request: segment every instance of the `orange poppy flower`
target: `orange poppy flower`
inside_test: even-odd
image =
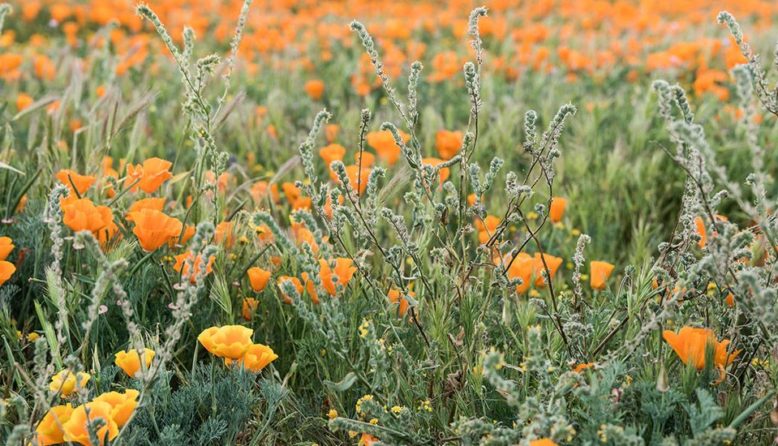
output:
[[[58,393],[64,397],[68,397],[74,392],[85,387],[91,378],[90,374],[83,372],[79,372],[75,373],[68,369],[63,369],[52,377],[49,386],[49,390],[53,393]]]
[[[15,246],[11,238],[9,237],[0,237],[0,260],[5,260],[10,254],[13,250]]]
[[[401,155],[401,150],[394,140],[391,132],[387,130],[383,131],[379,131],[369,132],[366,136],[366,143],[375,150],[379,157],[381,159],[389,165],[391,166],[395,164]],[[407,143],[410,139],[410,135],[404,132],[399,131],[400,136],[404,143]]]
[[[580,373],[585,370],[594,367],[595,363],[589,362],[587,363],[583,363],[577,364],[574,368],[573,366],[573,371],[577,373]]]
[[[60,444],[65,442],[62,427],[64,423],[68,421],[72,414],[74,409],[70,404],[51,407],[46,414],[41,420],[35,430],[35,437],[39,446],[46,446]]]
[[[398,314],[400,317],[404,317],[409,309],[410,303],[399,289],[391,289],[388,293],[387,297],[392,304],[398,304]],[[408,293],[411,297],[415,297],[415,294],[412,290]]]
[[[310,280],[309,276],[307,272],[303,272],[301,275],[302,280],[300,281],[305,285],[305,290],[311,299],[312,303],[317,305],[320,303],[317,291],[314,282]]]
[[[49,81],[53,80],[56,74],[56,66],[53,61],[44,55],[38,55],[34,57],[33,62],[35,75],[40,79]]]
[[[189,279],[191,283],[195,283],[202,263],[201,256],[198,256],[193,263],[195,273],[190,275],[190,267],[187,262],[191,257],[191,252],[188,251],[174,257],[176,261],[173,267],[174,270],[181,274],[183,279]],[[216,257],[211,255],[206,266],[206,275],[211,274],[212,272],[212,267],[215,261]]]
[[[463,139],[463,133],[460,131],[439,130],[436,134],[435,143],[436,150],[441,158],[444,160],[450,159],[460,152]]]
[[[713,356],[714,366],[722,369],[729,365],[739,354],[739,350],[729,353],[728,348],[730,340],[726,339],[718,341],[712,330],[708,328],[699,328],[683,326],[678,333],[668,330],[663,331],[663,338],[674,350],[683,363],[692,365],[698,370],[705,368],[706,354],[706,350],[710,347],[713,351]]]
[[[353,190],[357,192],[359,196],[363,195],[367,187],[368,182],[371,169],[366,167],[362,167],[361,172],[357,165],[350,165],[346,167],[346,172],[349,179],[349,182]],[[359,178],[356,177],[359,170]]]
[[[303,243],[307,243],[311,248],[314,254],[318,253],[319,248],[316,242],[314,234],[302,223],[292,222],[291,229],[292,238],[298,246],[302,246]]]
[[[372,446],[376,444],[379,440],[375,437],[369,434],[365,433],[363,433],[358,443],[358,446]]]
[[[320,100],[324,94],[325,88],[325,83],[321,80],[316,79],[307,81],[304,85],[304,90],[309,97],[314,100]]]
[[[698,241],[698,245],[701,249],[705,247],[707,242],[707,235],[705,225],[703,219],[697,215],[694,220],[695,225],[697,234],[702,238]]]
[[[698,245],[700,249],[706,248],[707,240],[707,233],[704,221],[702,217],[696,216],[694,222],[696,227],[696,231],[700,238]],[[718,214],[714,217],[720,221],[728,221],[727,217]],[[715,231],[714,234],[715,237]]]
[[[263,243],[269,243],[273,241],[273,234],[268,225],[260,225],[255,228],[256,233],[259,240]]]
[[[252,267],[248,269],[247,273],[251,287],[254,291],[259,293],[263,291],[266,287],[269,280],[271,276],[271,272],[258,267]]]
[[[534,264],[535,287],[542,288],[546,285],[543,274],[547,266],[550,278],[552,281],[557,271],[563,262],[562,258],[553,256],[547,253],[542,255],[539,253],[534,253],[535,266]],[[545,265],[543,264],[545,259]]]
[[[292,209],[309,209],[311,206],[311,197],[304,197],[301,190],[293,183],[289,182],[282,183],[282,188]]]
[[[611,275],[615,267],[614,265],[603,261],[592,261],[590,264],[590,285],[593,290],[604,290],[606,286],[606,282]]]
[[[532,285],[532,276],[535,270],[535,258],[526,253],[523,252],[518,254],[512,262],[510,258],[504,260],[505,264],[510,263],[507,273],[508,279],[521,279],[522,283],[517,285],[516,292],[520,294],[526,293]]]
[[[340,130],[340,126],[336,124],[326,124],[325,127],[325,138],[329,144],[330,143],[334,142],[337,137]]]
[[[728,307],[733,308],[735,305],[735,299],[733,293],[728,293],[726,297],[725,298],[725,302]]]
[[[323,211],[325,215],[328,219],[332,219],[333,217],[332,198],[329,194],[326,199],[323,207]],[[344,196],[340,195],[338,198],[338,202],[341,206],[345,200]]]
[[[257,299],[251,298],[244,298],[242,304],[242,310],[241,314],[245,321],[249,321],[252,319],[252,315],[255,313],[257,308],[258,308],[259,302]]]
[[[155,157],[146,160],[140,165],[135,166],[131,165],[127,165],[127,176],[131,184],[137,183],[131,188],[134,192],[139,188],[147,193],[154,193],[162,184],[173,176],[169,170],[172,165],[172,162]]]
[[[218,327],[211,327],[202,331],[198,338],[198,340],[208,351],[216,356],[235,360],[240,359],[252,343],[251,338],[253,333],[252,329],[239,325],[229,325]]]
[[[556,446],[558,445],[554,441],[549,438],[540,438],[542,439],[533,440],[529,442],[529,446]]]
[[[255,203],[259,204],[264,199],[269,196],[273,203],[278,203],[280,199],[278,185],[274,183],[269,185],[267,181],[257,181],[252,187],[250,193]]]
[[[138,200],[133,203],[128,210],[126,219],[129,221],[132,221],[131,213],[140,211],[144,209],[149,209],[158,211],[162,212],[164,208],[166,200],[164,197],[156,198],[146,198]]]
[[[278,358],[278,355],[268,346],[261,344],[251,344],[240,359],[236,361],[226,358],[225,359],[225,364],[229,366],[235,364],[242,366],[247,370],[253,373],[260,373],[265,367]]]
[[[170,239],[167,244],[171,247],[179,246],[183,246],[194,236],[196,232],[196,228],[192,225],[186,225],[183,229],[182,233],[178,234]]]
[[[562,197],[553,197],[551,201],[549,212],[549,217],[552,223],[559,223],[564,216],[565,211],[567,204],[567,199]]]
[[[64,433],[63,437],[66,442],[71,442],[89,446],[96,446],[91,443],[88,426],[96,420],[101,419],[104,421],[103,426],[96,431],[100,446],[102,446],[106,437],[112,441],[118,434],[119,429],[117,423],[113,420],[112,413],[113,409],[110,404],[103,402],[91,402],[80,406],[75,409],[68,420],[63,425],[63,429]]]
[[[28,197],[25,193],[21,198],[17,207],[15,210],[16,213],[20,213],[24,211],[28,202]]]
[[[336,295],[336,285],[333,279],[333,276],[337,276],[337,283],[345,288],[353,276],[357,269],[354,265],[352,260],[348,258],[337,258],[335,261],[335,265],[334,272],[329,262],[323,259],[319,259],[320,269],[320,277],[323,287],[331,297]]]
[[[332,162],[337,161],[341,161],[344,159],[346,152],[345,148],[339,144],[335,144],[333,143],[319,149],[319,155],[322,159],[328,168]]]
[[[125,351],[120,351],[115,354],[115,364],[119,367],[131,378],[135,378],[142,369],[141,356],[137,350],[133,349],[130,349]],[[143,365],[147,370],[150,365],[155,354],[153,350],[144,347],[143,352]]]
[[[78,199],[74,195],[66,198],[61,199],[60,203],[63,214],[63,223],[75,232],[84,231],[89,231],[93,233],[103,247],[118,231],[118,226],[114,223],[111,209],[106,206],[95,206],[93,202],[87,198]]]
[[[370,152],[366,151],[362,151],[361,156],[359,151],[356,151],[353,157],[354,161],[354,165],[359,166],[360,164],[360,155],[361,157],[361,167],[366,168],[372,167],[375,163],[375,155]]]
[[[124,393],[121,393],[113,391],[104,393],[93,399],[94,402],[108,403],[111,407],[111,416],[113,420],[119,428],[123,427],[131,417],[138,404],[139,391],[133,389],[126,389]]]
[[[483,220],[477,218],[474,222],[474,225],[478,233],[479,242],[484,245],[494,234],[496,230],[500,223],[500,219],[497,217],[491,215],[487,215]]]
[[[15,272],[17,268],[12,263],[2,260],[4,261],[0,261],[0,286],[1,286],[10,279]]]
[[[22,93],[18,93],[16,101],[16,107],[18,112],[22,111],[29,107],[34,102],[34,98],[28,94]]]
[[[151,209],[143,209],[129,214],[135,225],[133,231],[143,249],[148,252],[154,251],[167,243],[172,239],[179,236],[183,228],[182,223],[177,219],[169,216],[159,211]]]
[[[92,185],[96,182],[96,178],[93,176],[81,175],[69,169],[63,169],[56,173],[55,177],[71,191],[71,193],[75,190],[79,196],[83,196]]]
[[[234,243],[234,239],[233,226],[232,222],[225,221],[218,224],[215,229],[214,238],[215,242],[219,244],[223,244],[229,249]]]

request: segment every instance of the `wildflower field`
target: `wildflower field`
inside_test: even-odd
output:
[[[4,0],[0,15],[0,445],[521,445],[771,445],[778,439],[778,129],[778,3],[770,0],[575,0],[396,1],[378,0]]]

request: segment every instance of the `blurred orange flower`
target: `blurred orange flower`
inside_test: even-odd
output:
[[[139,188],[147,193],[153,193],[166,181],[172,177],[172,173],[169,170],[173,163],[159,158],[154,157],[146,160],[140,165],[127,165],[127,174],[130,184],[135,184],[132,188],[133,192]]]
[[[614,265],[603,261],[592,261],[590,264],[590,285],[593,290],[604,290],[606,286],[606,282],[611,275],[615,267]]]
[[[401,155],[401,150],[395,141],[390,131],[387,130],[383,131],[379,131],[369,132],[366,136],[366,143],[375,150],[379,157],[381,159],[389,165],[391,166],[395,164]],[[403,142],[406,143],[410,140],[410,135],[404,132],[398,131]]]
[[[436,134],[435,143],[436,150],[441,158],[444,160],[450,159],[460,152],[463,139],[463,133],[460,131],[439,130]]]
[[[552,223],[559,223],[564,216],[567,204],[567,199],[562,197],[552,197],[549,213],[549,217]]]
[[[317,101],[321,99],[324,93],[325,89],[325,83],[321,80],[315,79],[307,81],[304,85],[304,89],[307,95],[312,99]]]

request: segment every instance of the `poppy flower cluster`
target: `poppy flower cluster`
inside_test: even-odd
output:
[[[481,35],[496,52],[487,67],[492,74],[511,81],[530,74],[562,73],[570,82],[586,77],[596,80],[613,73],[612,67],[618,63],[625,68],[619,76],[630,83],[652,73],[689,74],[695,94],[728,98],[727,70],[745,61],[733,42],[699,30],[700,20],[720,4],[712,0],[692,2],[658,3],[602,2],[594,0],[553,4],[541,1],[525,7],[517,1],[486,2],[491,14],[479,22]],[[367,1],[316,3],[293,1],[264,4],[267,14],[249,16],[240,51],[248,75],[258,75],[267,65],[276,70],[301,72],[304,76],[303,90],[312,102],[326,101],[333,88],[316,75],[320,68],[334,64],[336,50],[351,47],[351,34],[341,24],[356,16],[362,18],[380,41],[385,58],[384,69],[391,78],[399,77],[410,60],[420,60],[430,67],[429,80],[434,85],[457,78],[468,55],[430,42],[425,36],[441,32],[462,40],[465,36],[470,2],[452,2],[444,14],[434,1],[404,2],[393,6],[393,15],[413,20],[388,19],[384,11]],[[96,0],[74,3],[51,0],[21,1],[19,18],[31,32],[4,36],[4,47],[16,42],[45,48],[43,36],[53,28],[74,48],[89,42],[98,29],[113,21],[119,25],[110,36],[118,56],[114,74],[122,78],[151,64],[159,44],[128,3]],[[220,18],[234,15],[243,1],[227,0],[214,6],[207,0],[159,0],[153,6],[172,36],[180,36],[184,26],[190,26],[198,36],[223,42],[230,38],[230,25]],[[8,83],[28,77],[51,83],[63,71],[45,50],[30,51],[6,51],[0,59],[0,76]],[[354,94],[365,97],[382,86],[374,74],[369,56],[362,55],[348,79]],[[751,16],[757,31],[769,26],[778,7],[770,3],[747,1],[727,6],[740,16]],[[17,112],[28,108],[36,99],[23,91],[15,98]],[[99,98],[106,94],[106,86],[100,86],[95,93]],[[152,181],[139,187],[154,188]],[[667,35],[679,37],[668,42]]]
[[[100,445],[104,444],[106,439],[111,440],[117,437],[120,429],[129,421],[137,407],[140,393],[134,389],[127,389],[123,392],[110,391],[100,394],[88,402],[75,407],[70,403],[51,407],[38,424],[34,434],[39,445],[53,445],[68,442],[88,446],[97,446],[90,439],[90,430],[95,430]],[[85,391],[91,376],[84,372],[75,372],[65,368],[53,376],[49,388],[51,392],[63,398],[69,398],[76,392]],[[122,362],[128,370],[132,369],[131,359],[124,358]]]
[[[253,343],[251,339],[253,333],[252,329],[238,325],[228,325],[219,327],[211,327],[201,332],[197,339],[204,348],[212,354],[223,359],[226,365],[235,365],[243,368],[253,373],[260,373],[267,365],[279,358],[269,346]]]
[[[345,288],[351,280],[357,270],[352,260],[348,258],[338,258],[331,260],[319,259],[319,276],[323,290],[331,297],[335,297],[341,289]],[[319,304],[319,294],[313,281],[309,276],[307,272],[303,272],[300,280],[296,277],[286,276],[280,276],[277,280],[284,302],[288,304],[292,304],[292,298],[283,292],[283,285],[286,281],[292,283],[298,294],[302,296],[304,290],[315,304]]]

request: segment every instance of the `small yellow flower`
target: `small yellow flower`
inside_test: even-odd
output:
[[[329,419],[333,419],[338,417],[338,413],[337,410],[333,409],[330,409],[327,414]]]
[[[575,236],[579,236],[581,233],[580,229],[574,228],[571,231],[571,235]]]
[[[373,418],[369,420],[369,423],[372,425],[376,425],[378,424],[378,420],[377,418]]]
[[[360,335],[361,338],[365,338],[369,333],[370,322],[367,320],[363,320],[362,324],[358,327]]]
[[[26,337],[27,341],[32,343],[33,342],[34,342],[40,338],[40,336],[38,333],[34,332],[30,332]]]
[[[364,401],[371,401],[374,399],[373,395],[369,394],[365,394],[367,395],[362,396],[357,402],[355,406],[356,412],[361,415],[362,413],[362,405]]]
[[[400,406],[395,405],[390,409],[393,414],[398,415],[402,412],[402,407]]]
[[[530,220],[536,220],[539,216],[536,212],[532,211],[531,211],[527,213],[527,219]]]
[[[68,369],[64,369],[53,376],[49,388],[52,393],[59,393],[62,397],[67,397],[77,390],[85,387],[91,377],[88,373],[80,372],[74,373]]]
[[[540,297],[540,293],[535,289],[531,289],[528,294],[530,296],[528,297],[536,298]]]

